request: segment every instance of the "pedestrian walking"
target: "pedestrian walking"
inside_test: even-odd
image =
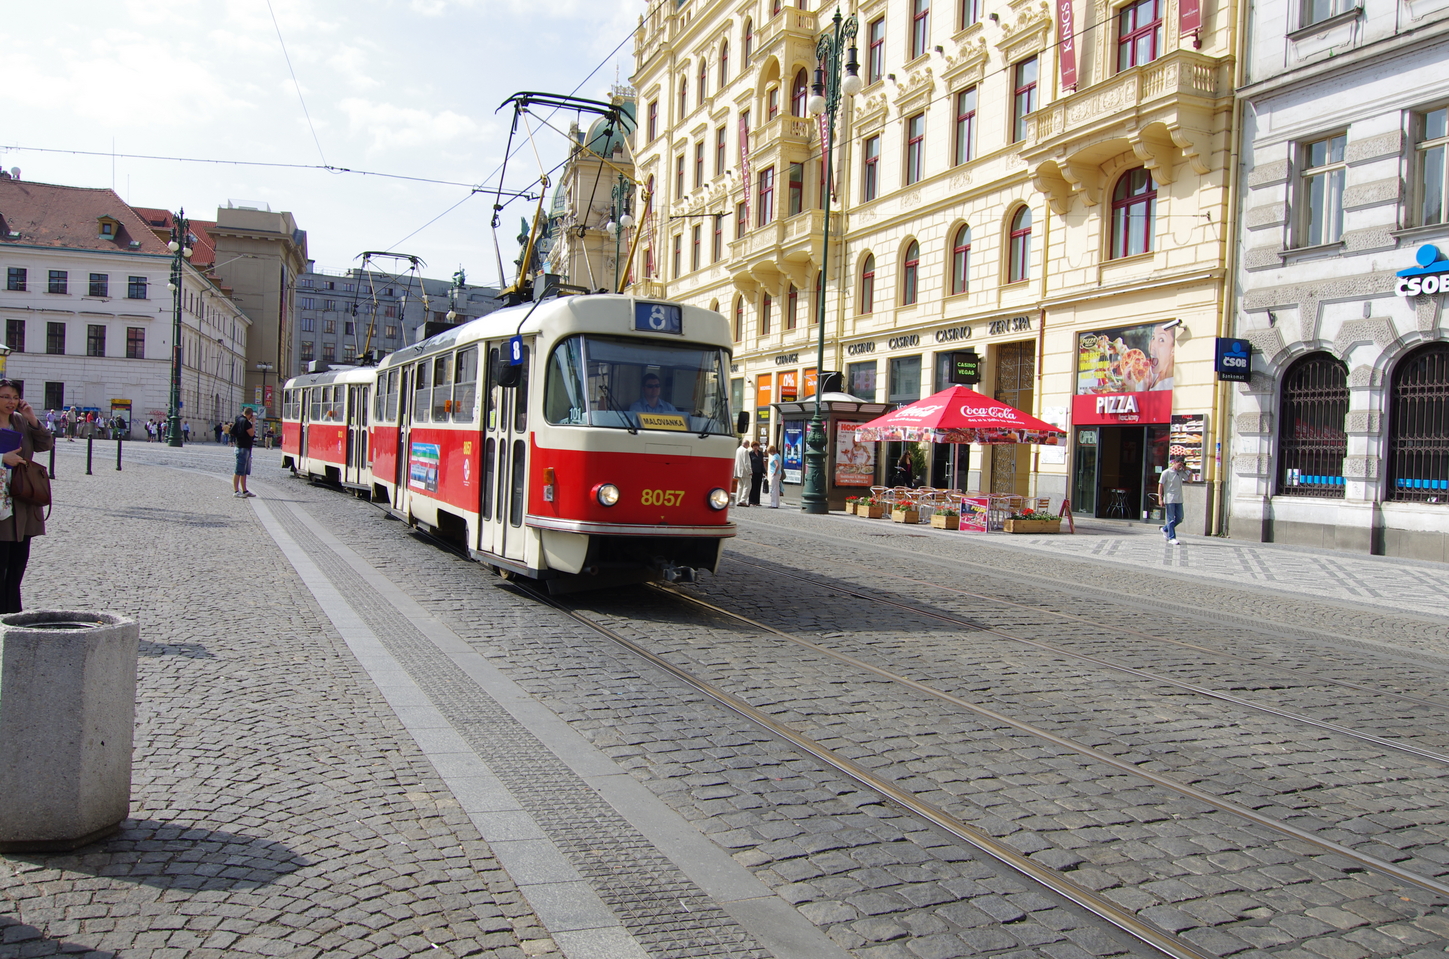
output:
[[[767,480],[770,499],[770,508],[780,509],[782,492],[783,468],[782,456],[776,447],[771,445],[768,449]]]
[[[1161,528],[1167,542],[1171,545],[1179,545],[1175,529],[1183,520],[1183,479],[1186,474],[1185,457],[1181,455],[1173,455],[1169,461],[1169,468],[1159,474],[1158,496],[1164,508],[1165,525]]]
[[[897,485],[908,487],[914,487],[914,466],[910,446],[905,446],[896,464]]]
[[[28,564],[31,538],[45,533],[45,516],[41,507],[11,499],[9,486],[13,468],[23,461],[33,462],[35,454],[53,449],[54,437],[41,423],[32,407],[20,397],[18,384],[8,379],[0,379],[0,422],[19,434],[16,446],[4,453],[0,459],[7,469],[1,470],[5,493],[0,500],[0,535],[0,613],[20,612],[22,608],[20,586]]]
[[[255,424],[255,410],[247,409],[232,425],[232,435],[236,448],[236,465],[233,479],[234,495],[239,498],[256,496],[247,489],[247,479],[251,472],[253,444],[256,433]]]
[[[766,472],[766,458],[758,442],[752,442],[749,455],[751,475],[749,501],[750,505],[758,507],[761,503],[761,494]]]
[[[218,420],[214,425],[214,432],[217,444],[222,444],[223,428],[223,424]]]
[[[741,446],[736,450],[734,464],[733,479],[735,483],[735,506],[748,506],[748,496],[750,477],[750,463],[749,456],[750,440],[747,438],[742,440]]]
[[[183,422],[182,426],[183,444],[190,444],[190,428],[189,419]]]

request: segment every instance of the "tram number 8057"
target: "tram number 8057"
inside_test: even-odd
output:
[[[643,506],[675,506],[681,504],[685,495],[685,491],[675,490],[651,490],[647,489],[642,491],[641,502]]]

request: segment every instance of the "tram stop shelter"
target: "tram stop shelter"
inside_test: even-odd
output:
[[[876,481],[876,450],[874,444],[856,443],[854,430],[891,409],[889,404],[866,400],[842,392],[829,392],[820,395],[820,407],[826,438],[826,496],[829,510],[844,510],[846,498],[867,492]],[[814,396],[796,401],[772,403],[779,431],[777,444],[783,452],[786,485],[803,485],[805,440],[815,409]]]

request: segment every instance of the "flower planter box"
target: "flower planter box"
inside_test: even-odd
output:
[[[869,506],[863,505],[857,505],[856,510],[856,515],[872,519],[881,518],[884,514],[884,508],[879,505],[873,505]]]
[[[1005,531],[1009,533],[1059,533],[1061,520],[1057,518],[1042,520],[1007,519],[1004,524]]]
[[[908,510],[900,510],[898,509],[891,512],[891,520],[896,523],[909,524],[919,524],[919,511],[914,509]]]
[[[959,529],[959,515],[944,515],[940,513],[935,513],[930,518],[930,527],[938,529],[955,530]]]

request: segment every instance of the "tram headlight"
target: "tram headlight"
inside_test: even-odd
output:
[[[620,498],[620,491],[616,485],[607,483],[598,485],[594,491],[597,501],[602,505],[606,507],[610,507],[617,504]]]
[[[711,508],[717,510],[723,510],[729,505],[730,499],[730,494],[724,488],[715,488],[710,493],[708,497],[708,502]]]

